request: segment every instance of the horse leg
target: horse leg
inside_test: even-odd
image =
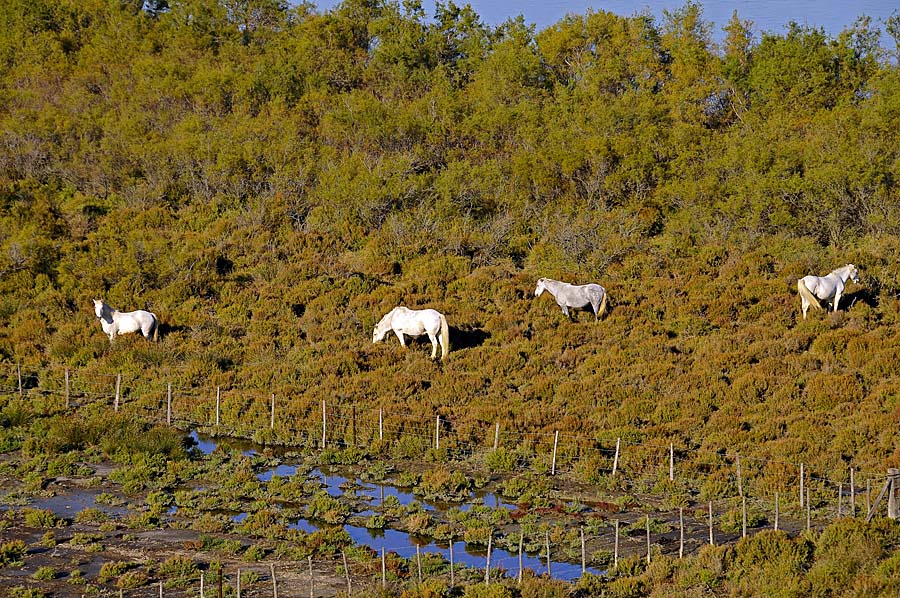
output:
[[[807,313],[810,304],[807,301],[804,297],[801,297],[801,306],[802,316],[805,321]]]
[[[405,348],[406,346],[405,342],[404,335],[402,332],[395,330],[395,334],[398,338],[401,346]]]
[[[429,332],[428,335],[430,342],[431,340],[432,348],[431,359],[434,360],[437,354],[438,344],[437,339],[435,335]]]
[[[837,290],[835,294],[833,305],[833,310],[835,313],[838,309],[838,305],[841,295],[841,291]]]

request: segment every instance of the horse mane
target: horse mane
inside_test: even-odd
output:
[[[391,321],[390,320],[397,310],[399,306],[394,308],[385,314],[376,324],[376,328],[380,328],[384,324]]]

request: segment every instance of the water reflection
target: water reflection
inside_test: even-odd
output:
[[[188,436],[196,444],[196,448],[205,455],[211,455],[220,445],[227,449],[240,451],[242,455],[251,457],[259,454],[257,446],[252,443],[231,438],[219,437],[214,437],[204,434],[198,433],[197,430],[191,430]]]
[[[370,508],[355,514],[361,517],[376,515],[387,497],[394,497],[400,505],[407,506],[418,501],[411,491],[387,484],[362,482],[359,478],[355,480],[318,468],[309,472],[309,479],[318,481],[328,495],[338,498],[347,495],[362,498],[370,504]],[[417,545],[421,552],[437,554],[449,562],[450,558],[450,545],[446,542],[435,541],[393,529],[373,529],[347,524],[342,527],[357,544],[366,546],[376,551],[393,552],[404,558],[415,558]],[[504,501],[495,492],[485,492],[471,495],[468,502],[457,504],[438,503],[426,501],[421,503],[424,510],[433,512],[456,508],[466,512],[476,505],[496,509],[517,510],[516,505]],[[462,541],[453,542],[453,563],[473,568],[483,568],[486,563],[486,549],[468,545]],[[493,549],[491,556],[491,569],[510,577],[515,577],[519,572],[519,556],[500,549]],[[551,559],[550,571],[552,578],[570,581],[581,576],[581,566]],[[298,466],[283,464],[259,473],[256,478],[265,483],[275,476],[290,477],[297,475]],[[539,575],[547,574],[547,558],[536,555],[523,554],[521,566]],[[224,439],[211,439],[192,431],[191,436],[204,454],[211,454]],[[312,534],[326,526],[301,517],[287,527]],[[239,524],[249,515],[244,512],[232,516],[232,521]],[[589,566],[588,572],[600,576],[606,572]],[[242,454],[249,455],[259,454],[256,450],[248,450],[245,443]]]
[[[256,476],[259,481],[266,482],[270,481],[276,475],[280,477],[293,477],[296,473],[299,467],[290,465],[282,464],[260,473]]]
[[[50,497],[34,498],[30,501],[34,508],[48,510],[60,517],[70,517],[87,508],[93,508],[115,517],[127,515],[129,511],[125,506],[115,506],[97,503],[96,499],[101,490],[78,490],[70,494],[60,494]]]
[[[300,519],[294,523],[288,524],[288,528],[302,531],[309,534],[319,531],[319,527],[310,521],[306,519]]]
[[[344,492],[341,487],[349,483],[349,479],[348,478],[336,475],[330,475],[320,469],[315,469],[310,472],[311,478],[320,480],[320,483],[324,486],[326,493],[333,497],[339,497],[343,496]]]

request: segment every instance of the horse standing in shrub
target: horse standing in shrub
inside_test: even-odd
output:
[[[591,307],[595,315],[595,319],[598,319],[606,313],[607,303],[607,294],[605,289],[598,284],[574,285],[547,278],[539,278],[534,296],[539,296],[546,290],[553,296],[565,315],[571,318],[569,308],[582,308]]]
[[[111,343],[118,334],[125,334],[140,331],[144,337],[150,339],[152,334],[153,340],[158,340],[158,317],[149,311],[141,310],[130,312],[120,312],[106,304],[103,300],[94,299],[95,313],[100,322],[103,332],[108,333]]]
[[[801,309],[804,320],[811,305],[816,309],[823,309],[820,301],[830,301],[833,307],[833,311],[837,311],[839,301],[848,279],[858,284],[859,280],[857,267],[851,263],[834,270],[824,277],[809,275],[798,280],[797,286],[801,299]]]
[[[441,359],[445,358],[450,349],[448,324],[444,315],[434,309],[412,310],[402,306],[393,309],[381,319],[375,327],[373,334],[373,343],[380,342],[389,330],[393,330],[399,340],[401,346],[406,347],[404,335],[415,336],[427,334],[432,344],[431,360],[436,357],[438,344],[442,347]]]

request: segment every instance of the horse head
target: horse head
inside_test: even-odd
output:
[[[376,325],[373,332],[373,343],[377,343],[384,339],[384,337],[389,330],[391,330],[391,318],[396,308],[383,317]]]
[[[848,264],[847,267],[849,271],[849,277],[854,283],[859,284],[859,279],[858,268],[852,264]]]
[[[540,296],[546,289],[545,283],[546,279],[544,278],[540,278],[537,282],[537,286],[535,290],[535,296]]]
[[[104,313],[106,306],[102,299],[94,299],[93,302],[94,302],[95,312],[97,318],[104,318]]]

